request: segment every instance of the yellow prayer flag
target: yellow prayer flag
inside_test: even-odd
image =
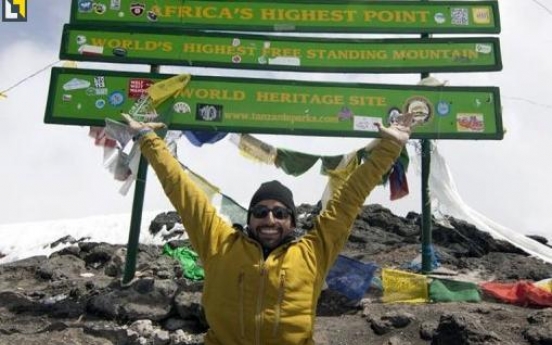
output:
[[[355,169],[359,166],[359,162],[357,158],[356,151],[354,151],[344,156],[336,168],[332,170],[327,171],[328,178],[328,182],[322,196],[322,206],[324,210],[328,202],[332,197],[334,192],[338,190]]]
[[[156,83],[150,86],[147,90],[148,96],[152,99],[154,108],[156,108],[160,104],[170,97],[175,97],[179,95],[184,89],[192,77],[188,74],[181,74],[162,81]]]
[[[277,152],[276,148],[266,143],[248,134],[241,134],[239,140],[238,147],[241,155],[245,157],[256,161],[261,162],[268,164],[274,164],[276,158]]]
[[[552,293],[552,278],[548,278],[550,279],[546,279],[536,282],[535,285],[541,289],[542,289],[548,292]]]
[[[64,61],[62,65],[62,67],[67,68],[77,68],[77,62],[75,61]]]
[[[383,302],[388,303],[425,303],[429,301],[428,286],[428,281],[426,276],[407,272],[390,269],[383,269],[382,274],[383,290],[384,288]]]

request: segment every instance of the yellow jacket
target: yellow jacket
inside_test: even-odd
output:
[[[318,216],[314,228],[304,236],[274,249],[265,260],[260,244],[235,229],[220,217],[208,198],[190,179],[177,160],[173,158],[162,140],[151,132],[140,140],[142,153],[153,167],[168,197],[179,214],[193,246],[198,253],[204,265],[205,275],[203,294],[203,304],[210,329],[205,338],[205,345],[223,344],[228,345],[283,345],[314,344],[313,332],[317,302],[327,273],[346,241],[353,223],[370,191],[380,182],[383,174],[387,172],[399,154],[401,146],[384,138],[379,145],[371,151],[370,159],[358,167],[328,203],[324,212]]]

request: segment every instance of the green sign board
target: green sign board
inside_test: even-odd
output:
[[[381,32],[396,33],[500,33],[500,21],[497,1],[375,1],[369,0],[343,1],[265,0],[243,0],[227,1],[205,0],[165,0],[147,1],[125,0],[72,0],[71,23],[106,24],[199,28],[213,30],[225,30],[321,32],[345,32],[368,33]]]
[[[493,37],[407,39],[353,39],[289,37],[244,34],[240,33],[208,33],[196,31],[179,31],[162,28],[92,28],[73,26],[65,26],[63,36],[60,57],[67,60],[174,65],[271,70],[370,73],[416,73],[425,72],[496,71],[502,68],[500,53],[499,40]]]
[[[197,76],[192,76],[191,80],[180,95],[165,102],[157,112],[171,119],[170,129],[237,132],[350,137],[377,137],[376,123],[388,123],[401,112],[414,112],[422,124],[414,130],[412,138],[451,139],[501,139],[503,135],[499,90],[495,87],[440,87],[338,83]],[[106,118],[121,120],[120,112],[129,112],[151,84],[169,77],[159,74],[53,68],[45,119],[45,123],[99,126],[103,126]]]

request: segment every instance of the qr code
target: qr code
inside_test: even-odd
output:
[[[467,8],[452,8],[451,11],[451,24],[454,25],[469,25],[469,17],[468,13],[469,13]]]

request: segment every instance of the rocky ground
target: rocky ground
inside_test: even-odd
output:
[[[47,257],[35,257],[0,266],[0,344],[81,344],[86,345],[133,344],[202,344],[202,337],[206,327],[200,302],[202,284],[182,278],[182,271],[178,262],[162,253],[161,247],[141,245],[138,253],[136,279],[123,287],[121,280],[126,248],[105,243],[93,243],[67,238],[51,245],[65,244],[64,248]],[[552,308],[543,309],[499,303],[486,295],[481,303],[438,303],[415,305],[380,303],[380,290],[371,288],[360,303],[350,301],[333,291],[325,290],[319,303],[315,336],[317,344],[334,345],[379,344],[384,345],[423,345],[515,344],[552,345]],[[552,277],[552,265],[531,257],[507,243],[495,240],[465,222],[450,218],[451,229],[434,223],[433,241],[441,263],[441,271],[457,279],[477,282],[494,280],[505,281],[530,280],[536,281]],[[360,214],[343,254],[367,262],[374,262],[381,267],[401,267],[418,257],[420,250],[420,215],[412,213],[405,217],[398,217],[379,205],[368,205]],[[149,228],[155,232],[165,226],[171,228],[178,219],[174,212],[158,215]],[[307,215],[317,211],[311,205],[301,205],[298,210]],[[299,222],[307,230],[310,226],[311,216],[306,216]],[[178,238],[168,239],[174,247],[183,243]],[[546,244],[546,239],[534,236],[532,238]]]

